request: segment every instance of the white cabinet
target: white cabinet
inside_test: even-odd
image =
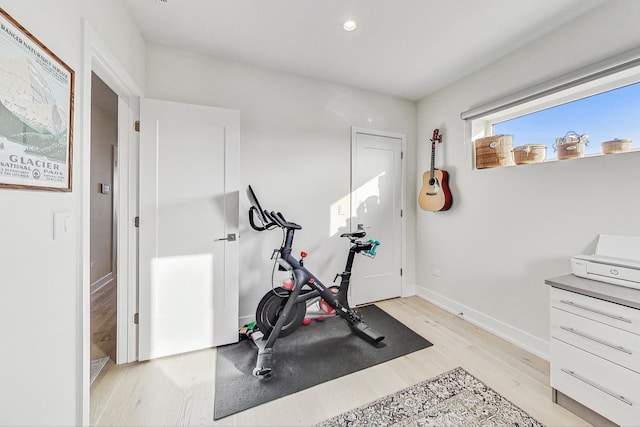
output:
[[[562,393],[597,413],[620,425],[640,426],[640,309],[551,286],[551,386]]]
[[[640,310],[620,304],[613,303],[608,301],[586,295],[553,287],[550,298],[552,307],[564,311],[588,318],[604,324],[640,335]],[[638,292],[640,298],[640,289]]]

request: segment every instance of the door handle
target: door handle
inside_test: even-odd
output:
[[[236,234],[234,233],[230,233],[232,234],[227,234],[227,237],[223,238],[219,238],[214,240],[215,241],[236,241]]]

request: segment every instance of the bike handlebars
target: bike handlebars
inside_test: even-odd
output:
[[[264,215],[258,215],[260,220],[263,224],[263,226],[260,226],[255,223],[254,217],[258,211],[258,209],[253,206],[252,206],[249,211],[249,221],[252,228],[257,231],[264,231],[272,228],[276,225],[272,222],[267,222],[265,225],[265,221],[261,221],[266,218],[265,217]]]
[[[283,214],[279,212],[263,210],[250,184],[247,188],[247,195],[252,206],[249,211],[249,221],[252,228],[257,231],[261,231],[270,230],[277,227],[289,230],[299,230],[303,228],[300,225],[286,220]],[[358,241],[358,239],[365,237],[366,232],[360,230],[355,232],[341,234],[341,237],[345,237],[349,238],[356,248],[358,252],[371,257],[376,257],[376,249],[380,244],[378,240]],[[256,215],[263,225],[258,225],[255,220]]]
[[[263,231],[272,229],[277,226],[277,227],[294,230],[299,230],[303,228],[299,225],[292,222],[288,222],[280,212],[263,210],[250,184],[247,188],[247,195],[252,206],[249,211],[249,220],[251,227],[257,231]],[[258,225],[255,220],[256,214],[262,225]]]
[[[272,211],[270,215],[282,229],[283,228],[295,230],[298,230],[303,229],[301,228],[303,227],[298,224],[292,222],[288,222],[280,212],[276,212]]]

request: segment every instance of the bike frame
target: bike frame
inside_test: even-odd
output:
[[[248,185],[247,194],[252,206],[249,212],[249,219],[251,227],[258,231],[265,231],[278,227],[284,230],[285,234],[282,246],[278,251],[279,255],[278,262],[283,269],[291,271],[294,277],[294,287],[286,297],[285,304],[268,336],[254,341],[258,347],[258,355],[253,375],[263,378],[269,377],[271,373],[271,362],[273,357],[275,344],[289,315],[295,304],[304,303],[309,300],[321,296],[351,327],[353,332],[373,345],[376,345],[385,338],[373,330],[363,322],[359,314],[348,305],[348,293],[353,263],[356,254],[365,251],[373,256],[375,247],[379,242],[363,242],[356,239],[366,236],[364,232],[346,233],[341,236],[349,238],[352,242],[344,272],[336,275],[341,277],[339,291],[335,294],[304,266],[301,260],[296,259],[292,254],[292,248],[295,231],[302,229],[300,225],[287,221],[281,213],[262,209],[252,188]],[[257,225],[254,220],[254,215],[258,215],[262,225]],[[311,290],[302,289],[307,285]]]
[[[336,276],[341,276],[341,280],[338,293],[334,293],[294,257],[292,255],[292,246],[295,230],[291,228],[286,228],[285,240],[283,245],[280,249],[279,263],[285,270],[292,271],[294,278],[294,286],[278,319],[267,339],[265,347],[272,347],[276,340],[292,308],[296,304],[308,301],[319,296],[335,309],[337,314],[349,322],[358,321],[360,317],[350,308],[348,300],[348,293],[353,262],[356,254],[372,248],[372,244],[354,242],[349,252],[344,272]],[[303,286],[309,286],[312,290],[303,293]]]

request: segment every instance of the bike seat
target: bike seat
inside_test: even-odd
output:
[[[339,237],[357,238],[361,238],[366,236],[366,232],[364,231],[358,231],[356,232],[344,233]]]

